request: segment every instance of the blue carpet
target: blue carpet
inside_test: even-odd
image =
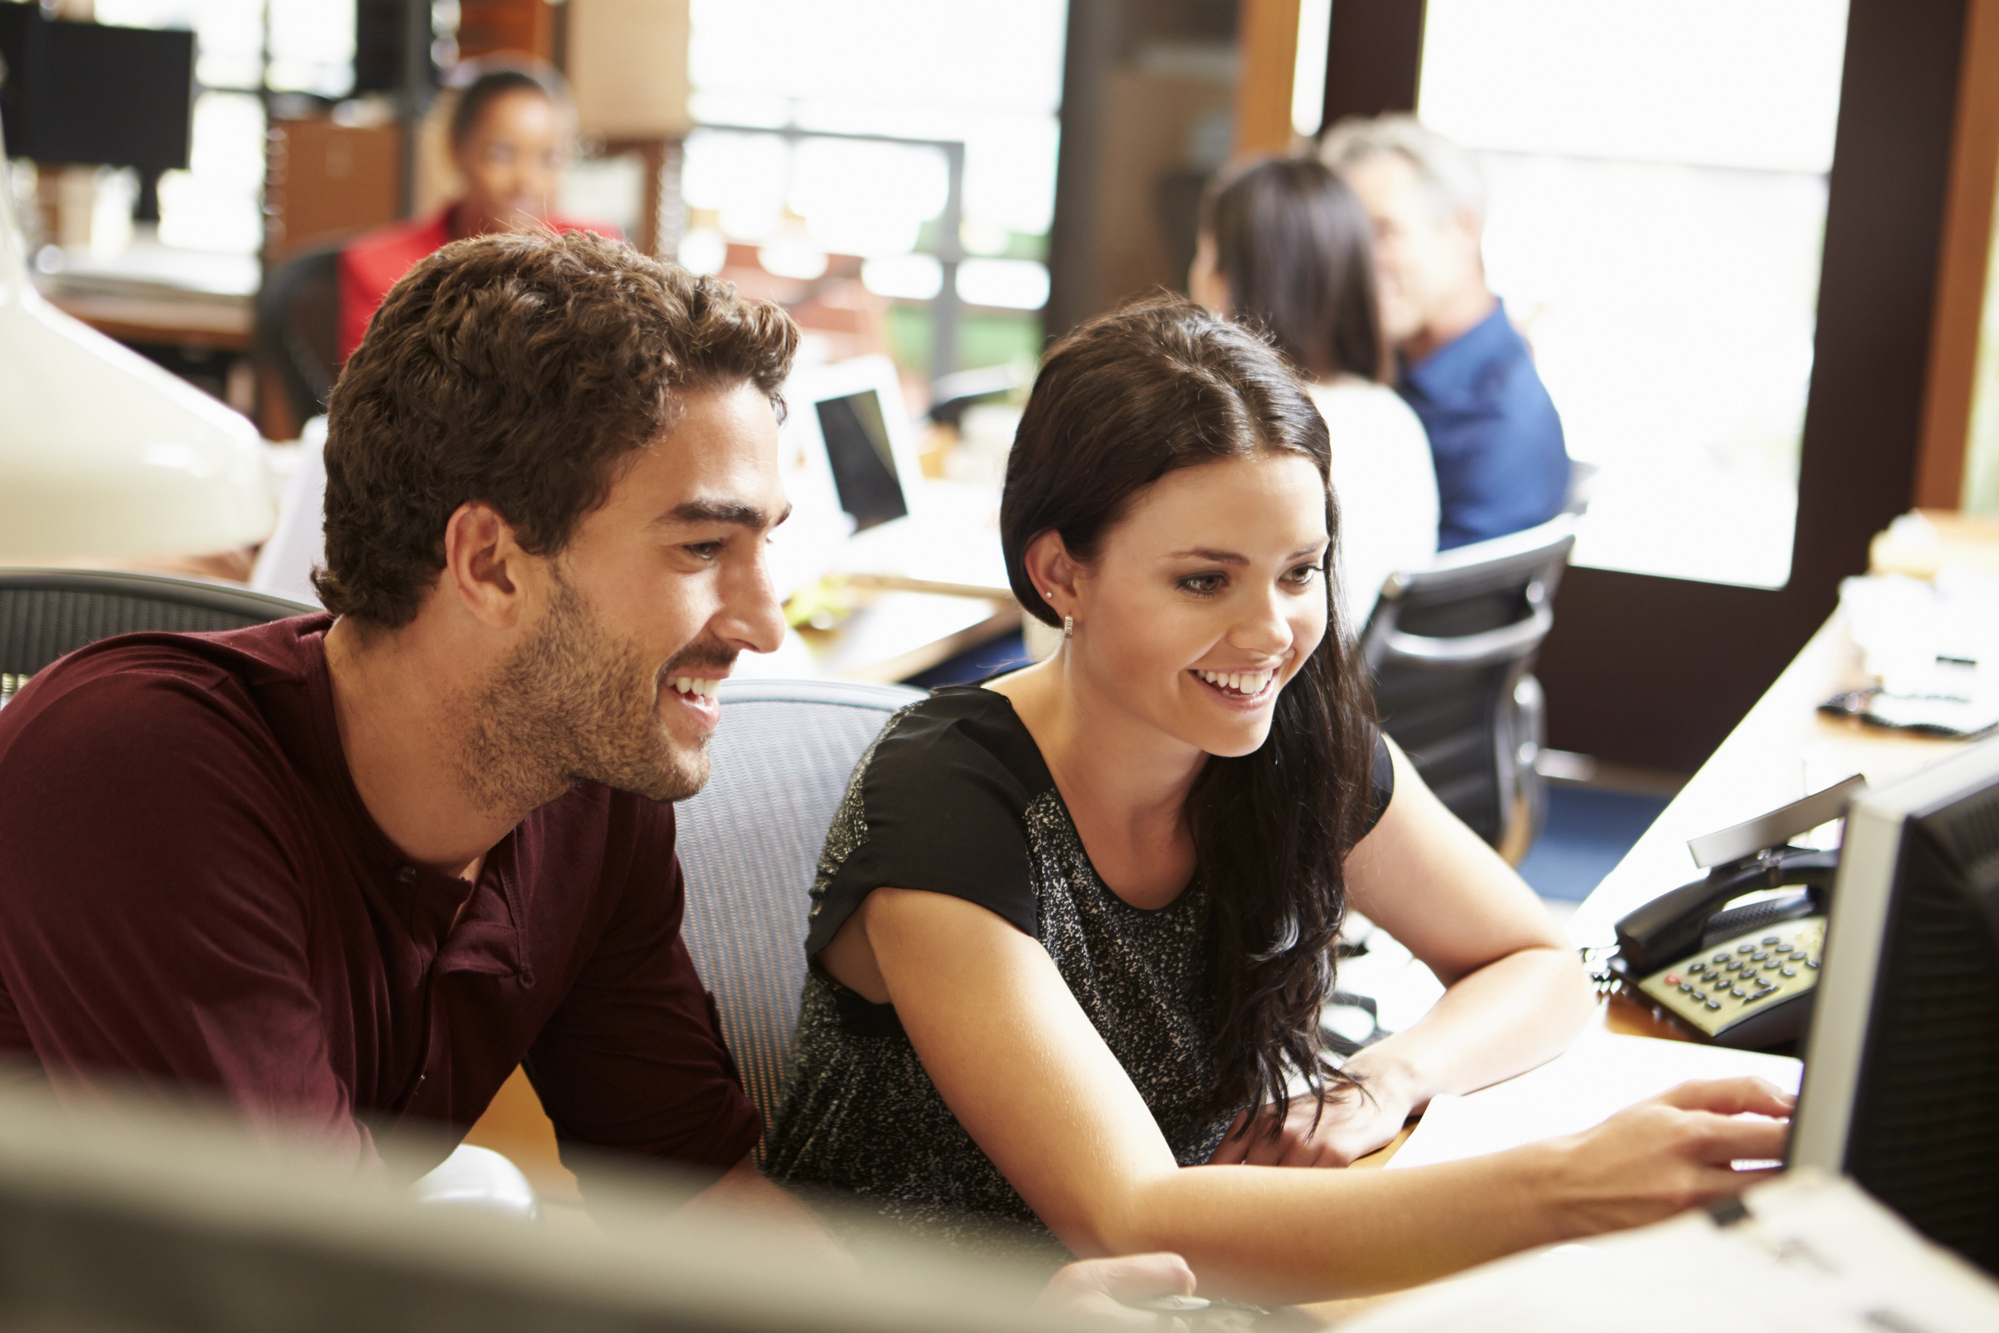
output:
[[[1543,832],[1519,868],[1520,875],[1544,898],[1579,902],[1595,888],[1665,808],[1670,798],[1587,787],[1550,784],[1548,788],[1548,814]]]

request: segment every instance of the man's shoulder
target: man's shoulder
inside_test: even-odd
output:
[[[260,737],[270,729],[252,694],[263,685],[303,682],[307,666],[301,634],[317,628],[310,616],[240,630],[206,634],[144,633],[116,636],[89,645],[38,671],[0,714],[0,759],[18,745],[41,741],[114,753],[126,762],[148,752],[180,753],[204,739]]]

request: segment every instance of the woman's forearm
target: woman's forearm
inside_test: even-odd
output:
[[[1183,1254],[1200,1276],[1201,1291],[1265,1304],[1306,1302],[1403,1288],[1562,1237],[1565,1231],[1536,1179],[1541,1174],[1529,1149],[1406,1171],[1335,1171],[1244,1166],[1200,1166],[1162,1175],[1134,1188],[1120,1216],[1098,1241],[1108,1253],[1128,1253],[1162,1249]]]
[[[1575,953],[1567,948],[1534,948],[1517,951],[1457,980],[1419,1023],[1358,1053],[1347,1064],[1383,1096],[1399,1096],[1411,1111],[1421,1109],[1436,1094],[1469,1092],[1531,1069],[1562,1052],[1582,1029],[1594,1007],[1594,996]]]

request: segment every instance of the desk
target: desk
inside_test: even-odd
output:
[[[1850,719],[1835,719],[1816,713],[1816,705],[1837,692],[1869,683],[1842,613],[1836,611],[1614,869],[1580,906],[1568,925],[1570,937],[1582,948],[1614,944],[1616,921],[1641,904],[1702,874],[1685,847],[1688,839],[1724,828],[1781,806],[1857,772],[1874,784],[1889,782],[1948,754],[1955,742],[1884,731]]]
[[[120,342],[209,349],[237,354],[249,350],[252,329],[252,312],[248,298],[236,301],[165,296],[92,294],[58,291],[48,294],[50,304]]]
[[[1568,930],[1579,947],[1613,945],[1616,921],[1643,902],[1701,875],[1686,848],[1687,840],[1771,810],[1859,771],[1875,784],[1892,781],[1948,754],[1960,742],[1910,736],[1818,714],[1815,706],[1839,691],[1869,683],[1843,615],[1835,612],[1654,823],[1570,919]],[[1633,1035],[1686,1039],[1684,1034],[1620,995],[1599,1006],[1597,1022],[1613,1031]],[[1350,1319],[1390,1296],[1320,1303],[1306,1308],[1329,1325]],[[1356,1163],[1356,1167],[1384,1166],[1410,1134],[1413,1123],[1385,1148]]]

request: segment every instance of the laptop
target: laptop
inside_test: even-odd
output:
[[[782,390],[788,411],[781,435],[785,482],[799,530],[792,549],[807,541],[816,548],[805,564],[817,564],[816,575],[832,572],[889,586],[987,596],[1011,596],[998,536],[998,488],[925,478],[917,456],[917,427],[907,412],[895,365],[879,354],[795,371]],[[842,540],[825,537],[841,528],[851,533]]]

